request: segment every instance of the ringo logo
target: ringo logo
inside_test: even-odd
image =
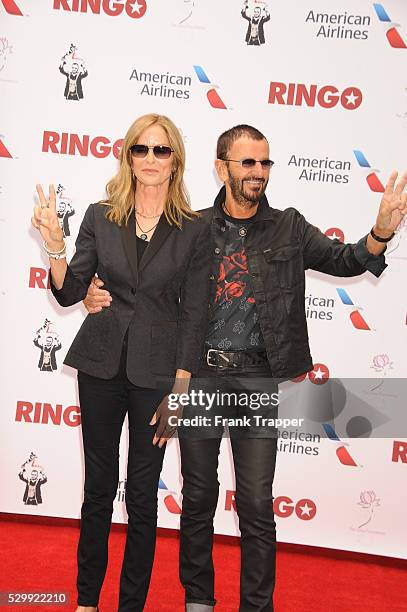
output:
[[[143,17],[147,9],[146,0],[54,0],[53,7],[56,10],[61,10],[71,12],[75,12],[88,13],[88,8],[91,13],[99,15],[102,12],[109,16],[120,16],[124,10],[129,17],[136,19]]]
[[[15,422],[44,424],[47,425],[50,423],[59,426],[63,423],[70,427],[75,427],[79,426],[81,422],[80,407],[75,405],[71,405],[64,408],[62,404],[57,404],[54,406],[50,403],[22,401],[17,401],[15,417]]]
[[[359,88],[351,86],[346,88],[341,92],[334,85],[326,85],[321,87],[315,84],[310,85],[291,83],[287,84],[280,82],[270,82],[268,103],[291,106],[305,106],[314,107],[317,105],[326,109],[335,107],[339,103],[345,110],[354,110],[361,105],[363,97],[361,90]]]
[[[118,159],[123,139],[119,139],[112,144],[110,140],[103,136],[92,137],[88,135],[83,135],[64,133],[60,133],[49,131],[44,131],[43,135],[42,152],[66,155],[76,155],[87,156],[90,154],[97,158],[106,158],[111,152]]]
[[[22,16],[23,14],[20,9],[18,5],[16,4],[15,0],[1,0],[3,6],[6,12],[11,15]]]
[[[402,463],[407,464],[407,441],[394,440],[393,444],[392,461],[396,463],[398,462]]]
[[[315,502],[307,498],[300,499],[298,502],[294,502],[293,499],[288,496],[279,496],[274,498],[273,505],[273,509],[276,516],[282,518],[288,518],[294,513],[301,520],[307,521],[313,519],[317,512],[317,508]],[[227,489],[225,497],[225,511],[236,511],[235,491]]]
[[[299,519],[308,521],[315,517],[317,510],[315,502],[312,500],[304,498],[295,503],[289,496],[280,496],[275,498],[273,505],[274,511],[277,517],[286,518],[292,515],[294,512]]]
[[[50,289],[50,271],[43,268],[37,267],[30,267],[29,278],[29,288]]]

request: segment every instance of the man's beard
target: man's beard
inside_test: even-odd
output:
[[[267,181],[265,179],[257,177],[247,177],[244,179],[235,178],[228,170],[231,191],[234,198],[241,206],[250,209],[259,204],[259,202],[264,193],[267,186]],[[245,187],[245,183],[248,181],[257,181],[259,186],[257,191],[248,191]]]

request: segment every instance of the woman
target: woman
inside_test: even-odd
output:
[[[139,118],[129,128],[121,151],[119,172],[107,185],[108,200],[88,206],[76,242],[76,252],[68,266],[65,257],[65,245],[56,214],[55,191],[51,185],[48,203],[41,187],[37,186],[40,204],[35,207],[32,223],[40,232],[50,259],[52,292],[62,306],[68,306],[85,299],[89,282],[95,272],[103,279],[112,299],[111,307],[86,318],[66,356],[65,363],[78,369],[78,378],[85,463],[85,481],[78,552],[78,612],[96,611],[107,564],[107,545],[114,499],[117,491],[120,435],[125,414],[129,416],[129,444],[126,495],[128,530],[120,583],[119,612],[135,612],[143,609],[149,584],[154,553],[157,515],[157,490],[166,441],[174,431],[168,427],[167,393],[186,390],[191,373],[197,371],[206,325],[210,252],[207,246],[209,228],[191,208],[183,180],[185,153],[181,135],[171,120],[163,116],[150,114]]]

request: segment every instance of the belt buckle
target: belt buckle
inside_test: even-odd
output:
[[[207,365],[211,367],[216,367],[216,364],[210,363],[210,353],[213,352],[217,352],[216,349],[210,348],[207,352],[206,361]]]
[[[207,365],[211,367],[217,367],[221,368],[224,367],[228,367],[230,360],[224,355],[224,351],[220,351],[213,348],[209,349],[207,353],[207,357],[206,362],[207,360]],[[227,362],[228,363],[224,365],[217,363],[219,364],[214,364],[209,361],[211,352],[217,353],[219,356]]]

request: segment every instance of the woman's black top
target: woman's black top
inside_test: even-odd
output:
[[[149,243],[149,241],[145,240],[143,240],[137,236],[136,235],[137,247],[137,258],[138,266],[139,266],[144,253]]]

